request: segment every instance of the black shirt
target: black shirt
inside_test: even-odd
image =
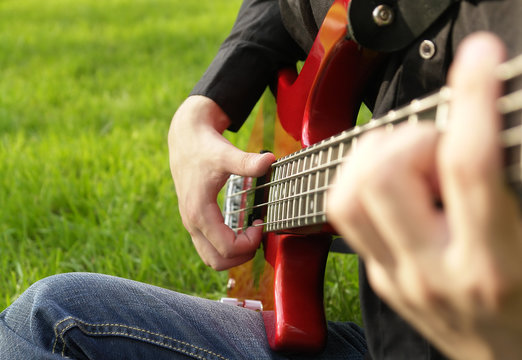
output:
[[[241,126],[267,85],[274,85],[278,69],[284,66],[293,66],[297,60],[302,60],[309,49],[332,0],[245,0],[230,36],[226,39],[212,63],[192,92],[212,98],[229,116],[232,122],[230,130],[235,131]],[[375,90],[366,97],[374,100],[373,113],[377,117],[414,99],[436,90],[445,84],[448,69],[456,49],[465,36],[475,31],[486,30],[495,33],[508,45],[508,58],[522,53],[522,3],[518,0],[457,1],[418,38],[405,48],[391,53],[370,89]],[[360,269],[360,293],[365,332],[371,357],[375,359],[435,359],[444,358],[415,331],[374,294],[368,283],[363,265]],[[421,45],[426,40],[433,46],[429,52],[422,54]]]

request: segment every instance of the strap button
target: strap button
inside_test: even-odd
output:
[[[394,13],[393,9],[389,6],[384,4],[378,6],[373,10],[372,15],[374,22],[379,26],[386,26],[391,24],[394,20]]]
[[[434,43],[432,41],[428,40],[424,40],[420,45],[419,49],[419,53],[422,58],[428,60],[432,58],[435,55],[436,51],[436,47]]]

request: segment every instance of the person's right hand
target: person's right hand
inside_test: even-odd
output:
[[[246,153],[238,149],[222,136],[223,131],[231,124],[229,118],[215,102],[203,96],[190,96],[177,110],[172,120],[168,136],[170,166],[178,197],[179,208],[183,223],[190,234],[198,254],[206,264],[217,270],[223,270],[244,263],[253,257],[261,239],[262,227],[250,227],[238,236],[226,225],[217,202],[217,196],[230,174],[257,177],[267,172],[271,164],[275,159],[273,154],[269,153],[264,154]]]
[[[351,152],[328,197],[327,213],[332,224],[364,260],[369,280],[374,291],[441,350],[454,359],[522,359],[522,215],[516,196],[505,183],[500,131],[503,127],[497,101],[502,92],[501,84],[495,74],[506,53],[505,47],[497,37],[487,33],[477,33],[469,37],[460,45],[448,78],[452,94],[445,132],[441,134],[433,123],[401,124],[392,132],[381,129],[359,139],[356,151]]]

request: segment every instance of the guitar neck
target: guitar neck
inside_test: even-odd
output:
[[[266,216],[265,231],[274,232],[323,224],[327,221],[325,209],[326,203],[326,192],[348,153],[356,150],[359,136],[379,127],[391,131],[399,123],[407,122],[414,124],[420,121],[435,121],[436,127],[441,131],[445,130],[450,106],[451,90],[446,87],[427,97],[415,100],[406,106],[389,112],[381,118],[373,119],[365,125],[358,126],[280,159],[273,164],[266,205],[267,209]],[[521,165],[521,151],[522,129],[521,123],[522,89],[509,93],[498,100],[499,111],[504,117],[504,128],[500,134],[505,156],[505,170],[506,180],[522,198]],[[506,88],[512,88],[522,73],[522,57],[518,57],[502,65],[498,72],[500,78],[506,82]]]
[[[250,181],[234,175],[229,180],[224,212],[225,223],[236,231],[244,230],[249,224],[247,214],[256,211],[266,219],[263,225],[266,232],[287,231],[325,224],[327,220],[325,209],[327,191],[349,152],[356,151],[358,140],[361,135],[378,128],[384,128],[390,132],[397,125],[406,121],[413,124],[423,121],[435,121],[435,125],[442,133],[445,129],[450,107],[451,89],[444,87],[436,93],[421,99],[416,99],[404,107],[388,112],[385,116],[371,120],[366,124],[355,127],[277,160],[272,166],[270,181],[252,188],[242,186]],[[522,72],[522,55],[502,64],[498,69],[498,76],[505,84],[506,94],[498,100],[498,111],[504,118],[504,125],[500,135],[501,143],[504,148],[505,179],[522,200],[522,146],[522,92],[520,84]],[[255,198],[262,201],[245,200],[246,195],[260,192],[265,194]]]

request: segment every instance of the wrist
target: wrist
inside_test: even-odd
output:
[[[192,95],[187,98],[177,111],[190,116],[181,116],[180,118],[185,119],[192,122],[210,126],[222,134],[231,124],[231,120],[216,102],[209,98],[201,95]]]

